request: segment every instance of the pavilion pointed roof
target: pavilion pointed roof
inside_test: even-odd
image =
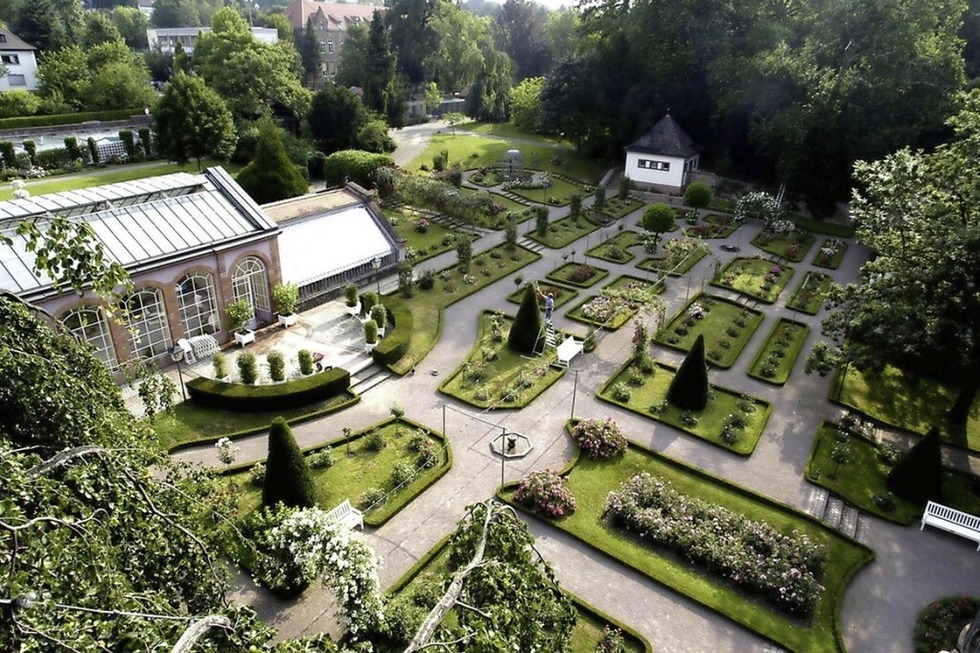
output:
[[[682,158],[686,158],[696,155],[700,149],[686,132],[679,125],[669,113],[656,123],[652,129],[624,149],[628,151],[634,151]]]

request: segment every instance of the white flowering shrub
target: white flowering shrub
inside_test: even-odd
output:
[[[758,216],[769,226],[777,219],[781,211],[779,204],[773,196],[763,192],[753,192],[742,196],[736,204],[733,214],[736,222],[741,223],[748,217]]]
[[[215,444],[219,460],[226,465],[231,465],[235,460],[240,449],[239,447],[235,446],[229,438],[225,437],[218,440]]]

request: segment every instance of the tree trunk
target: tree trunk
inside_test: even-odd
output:
[[[954,403],[947,415],[947,424],[950,434],[957,439],[961,439],[965,442],[966,432],[969,415],[973,402],[980,387],[980,376],[975,371],[962,385]]]

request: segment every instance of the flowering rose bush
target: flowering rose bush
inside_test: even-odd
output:
[[[548,469],[529,472],[520,482],[514,496],[516,501],[548,517],[557,518],[573,514],[576,508],[575,499],[567,487],[565,478],[554,471]]]
[[[572,432],[572,437],[586,455],[592,459],[606,460],[621,454],[626,450],[628,442],[617,423],[610,418],[604,420],[592,419],[583,421],[576,425]]]
[[[420,218],[414,223],[415,231],[422,234],[427,233],[429,226],[429,221],[424,218]]]
[[[594,267],[587,265],[578,265],[573,271],[570,276],[571,280],[578,283],[581,283],[591,278],[595,273]]]
[[[234,445],[230,439],[226,437],[218,440],[215,444],[219,459],[223,464],[228,465],[232,464],[236,458],[240,448]]]
[[[726,508],[677,492],[669,484],[644,472],[625,482],[618,492],[609,493],[604,511],[618,527],[637,534],[640,538],[673,551],[710,572],[748,592],[760,596],[777,607],[790,613],[807,616],[813,611],[822,588],[818,580],[823,572],[826,553],[825,547],[812,542],[809,537],[796,531],[786,535],[763,521],[753,521]]]
[[[605,295],[601,295],[594,298],[582,306],[582,312],[587,319],[598,322],[604,322],[611,318],[620,307],[620,303]]]
[[[708,311],[700,303],[694,302],[688,308],[687,312],[690,317],[697,319],[701,319],[706,316]]]

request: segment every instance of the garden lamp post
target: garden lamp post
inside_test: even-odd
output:
[[[174,345],[169,351],[172,361],[176,363],[183,402],[187,400],[186,391],[182,375],[181,362],[184,358],[184,349],[179,345]]]
[[[380,256],[376,256],[372,261],[372,268],[374,269],[375,273],[377,288],[377,292],[380,300],[381,291],[380,286],[380,278],[377,272],[381,269],[382,259]]]

